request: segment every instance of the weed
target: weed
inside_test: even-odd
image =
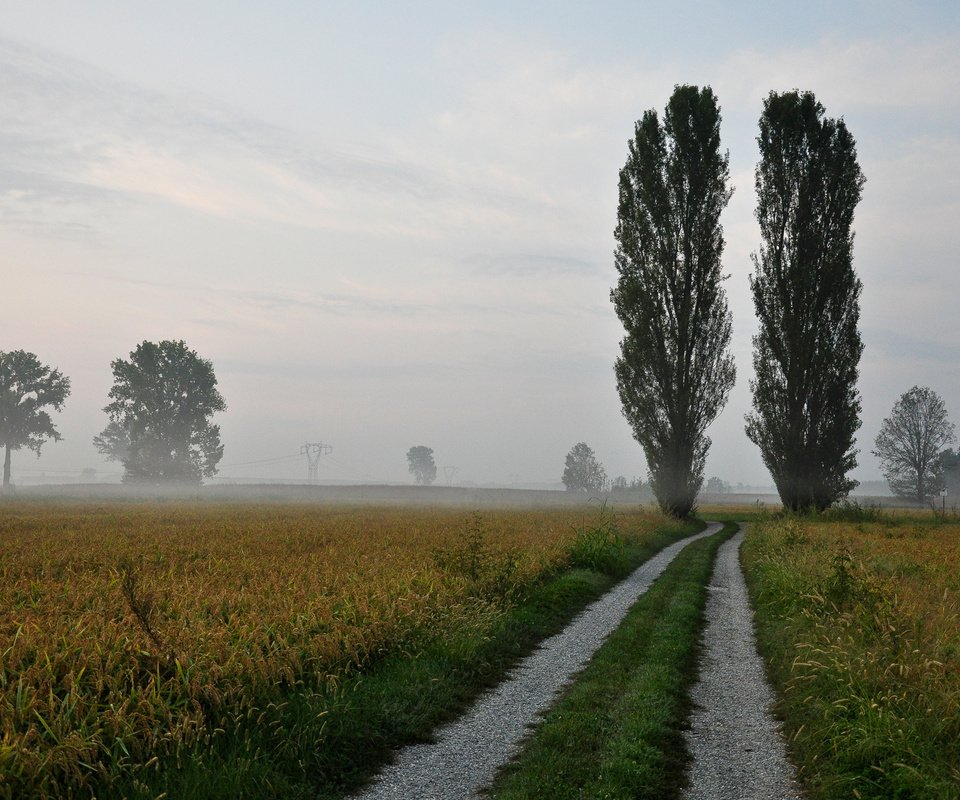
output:
[[[482,515],[475,511],[465,529],[461,529],[461,537],[457,544],[444,548],[435,548],[432,554],[435,566],[443,572],[464,578],[468,582],[470,595],[492,600],[510,601],[521,588],[515,581],[520,559],[514,551],[496,552],[491,546]]]
[[[157,656],[167,653],[165,646],[151,622],[155,609],[154,594],[141,590],[138,572],[127,559],[120,561],[118,569],[119,585],[122,595],[140,628],[155,647]]]
[[[615,515],[604,502],[600,507],[597,523],[589,527],[585,520],[576,530],[576,537],[569,547],[570,561],[571,566],[586,568],[606,573],[613,572],[622,561],[624,553],[624,542],[619,532]]]
[[[874,609],[881,598],[881,592],[862,564],[855,562],[849,548],[842,547],[831,558],[831,570],[824,582],[822,594],[831,601],[836,609],[848,609],[858,603]]]
[[[941,523],[955,522],[960,520],[960,512],[958,512],[958,506],[955,504],[950,507],[946,507],[945,496],[938,503],[936,498],[928,498],[928,505],[932,512],[934,520]]]
[[[789,547],[796,547],[804,545],[808,542],[808,538],[805,533],[804,525],[802,521],[796,517],[792,516],[785,519],[783,523],[784,536],[783,539],[785,545]]]
[[[886,518],[881,505],[872,503],[865,506],[854,500],[844,499],[837,504],[828,509],[820,515],[822,519],[828,521],[861,523],[866,522],[880,522]]]

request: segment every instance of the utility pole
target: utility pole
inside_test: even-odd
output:
[[[321,455],[332,453],[332,446],[321,442],[314,443],[308,442],[301,447],[300,455],[306,455],[308,465],[307,480],[308,484],[314,484],[318,483],[318,468]]]

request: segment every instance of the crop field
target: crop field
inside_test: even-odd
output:
[[[472,513],[460,510],[224,504],[52,504],[9,502],[0,509],[0,797],[79,797],[132,791],[151,797],[149,775],[164,763],[177,762],[251,729],[276,724],[289,693],[332,696],[348,681],[387,659],[412,655],[438,640],[482,641],[516,600],[545,577],[567,566],[603,556],[620,537],[602,526],[591,534],[582,524],[598,516],[596,507]],[[665,523],[663,517],[634,510],[618,512],[619,534],[628,541],[650,540]]]
[[[775,683],[783,694],[782,710],[792,753],[813,798],[960,798],[960,521],[898,512],[868,512],[810,521],[788,518],[762,520],[752,525],[744,545],[743,560],[757,612],[758,638]]]

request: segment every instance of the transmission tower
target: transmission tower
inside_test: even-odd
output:
[[[321,442],[314,443],[308,442],[301,447],[300,455],[306,455],[308,467],[307,476],[307,483],[314,484],[318,483],[318,469],[321,456],[332,452],[332,446]]]

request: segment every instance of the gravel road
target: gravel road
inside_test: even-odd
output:
[[[477,791],[492,780],[498,767],[510,758],[530,727],[548,707],[560,689],[583,668],[607,636],[618,626],[629,609],[688,543],[720,531],[720,525],[712,524],[704,531],[670,545],[641,566],[626,579],[588,607],[561,632],[547,640],[518,666],[504,682],[479,698],[471,709],[456,721],[439,729],[434,743],[407,747],[399,751],[396,763],[384,770],[365,792],[356,796],[362,800],[384,800],[388,798],[408,800],[460,800],[476,796]]]
[[[757,652],[748,594],[739,561],[739,549],[744,537],[742,525],[741,530],[720,547],[709,590],[700,677],[691,694],[695,709],[686,737],[693,759],[690,770],[690,787],[684,796],[689,800],[769,800],[800,798],[792,767],[786,757],[785,745],[770,711],[774,696],[766,680],[762,662]]]

